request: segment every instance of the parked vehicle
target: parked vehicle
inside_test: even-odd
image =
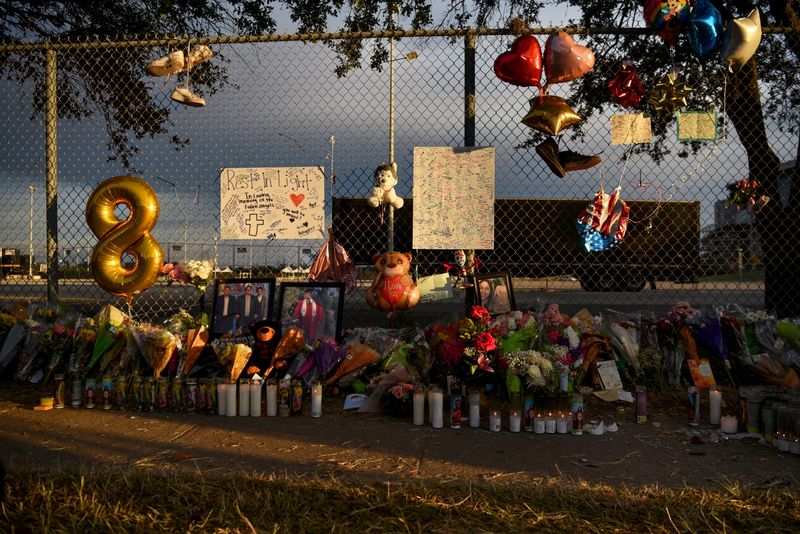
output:
[[[628,201],[631,211],[627,234],[621,245],[609,251],[588,253],[583,249],[575,225],[576,218],[589,200],[557,199],[496,199],[495,206],[494,250],[477,250],[476,257],[482,261],[481,272],[508,271],[515,277],[575,276],[586,291],[640,291],[649,282],[665,281],[693,283],[698,281],[700,241],[700,204],[696,201]],[[385,251],[387,244],[386,222],[381,223],[380,208],[370,208],[364,199],[336,198],[333,204],[332,224],[336,238],[358,264],[370,264],[373,254]],[[444,271],[443,263],[453,263],[453,250],[412,250],[412,219],[413,201],[408,199],[405,206],[394,213],[394,250],[412,252],[419,276]],[[464,224],[469,224],[469,213],[463,213]]]

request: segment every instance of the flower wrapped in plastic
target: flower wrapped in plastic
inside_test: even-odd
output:
[[[719,317],[712,317],[700,321],[693,329],[696,340],[712,353],[718,359],[722,361],[728,370],[730,367],[730,354],[724,338],[721,321]]]
[[[745,336],[750,354],[753,355],[767,351],[770,352],[775,350],[775,332],[776,322],[775,317],[763,310],[749,311],[745,313]]]
[[[146,361],[153,369],[155,377],[159,377],[165,368],[178,344],[178,340],[175,335],[165,329],[157,328],[152,328],[145,332],[142,341],[143,351]]]
[[[211,343],[219,362],[227,369],[227,376],[232,380],[238,380],[248,361],[252,353],[252,349],[248,346],[243,344],[226,342],[220,339],[218,339]]]
[[[548,384],[548,378],[554,369],[553,362],[549,359],[541,352],[534,350],[526,350],[522,351],[516,351],[505,355],[505,359],[508,365],[508,372],[518,376],[528,389],[543,388]]]

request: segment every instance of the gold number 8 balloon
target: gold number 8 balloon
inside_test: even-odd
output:
[[[129,305],[133,294],[146,290],[156,281],[163,263],[163,252],[158,242],[149,233],[158,220],[159,208],[157,194],[145,180],[131,176],[116,176],[97,185],[87,201],[85,213],[87,224],[99,240],[91,255],[90,264],[93,275],[99,286],[114,295],[125,297]],[[121,221],[115,214],[115,208],[121,204],[128,208],[129,216]],[[123,266],[123,256],[126,252],[134,257],[134,265],[130,268]]]

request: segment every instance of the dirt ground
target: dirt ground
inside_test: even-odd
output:
[[[648,424],[635,425],[632,407],[608,405],[596,399],[588,405],[587,420],[614,415],[619,426],[619,432],[578,436],[553,434],[509,433],[504,419],[502,433],[489,432],[485,421],[480,430],[465,426],[459,430],[412,426],[411,420],[341,411],[341,398],[327,399],[323,417],[260,418],[162,413],[144,413],[64,408],[40,413],[32,409],[42,391],[37,387],[0,384],[0,458],[8,467],[31,466],[46,468],[111,466],[120,468],[200,470],[205,473],[235,471],[352,477],[389,482],[418,478],[436,479],[508,480],[563,476],[614,485],[678,487],[686,484],[705,487],[741,482],[763,487],[779,486],[800,489],[800,458],[752,439],[730,439],[706,425],[690,429],[685,423],[677,394],[652,409]]]

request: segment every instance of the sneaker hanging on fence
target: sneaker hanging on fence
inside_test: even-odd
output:
[[[213,54],[210,48],[205,45],[196,45],[186,54],[185,63],[186,71],[197,65],[210,59]]]
[[[606,194],[602,187],[591,203],[581,212],[576,220],[576,228],[585,248],[589,252],[603,251],[615,247],[621,243],[626,233],[630,209],[625,202],[621,200],[619,187],[610,195]]]
[[[164,76],[178,73],[183,70],[185,65],[186,65],[184,53],[181,51],[177,51],[171,53],[152,62],[145,67],[145,72],[152,76]]]
[[[178,87],[173,92],[170,97],[173,100],[188,106],[195,107],[204,107],[206,104],[205,100],[191,92],[188,88]]]

